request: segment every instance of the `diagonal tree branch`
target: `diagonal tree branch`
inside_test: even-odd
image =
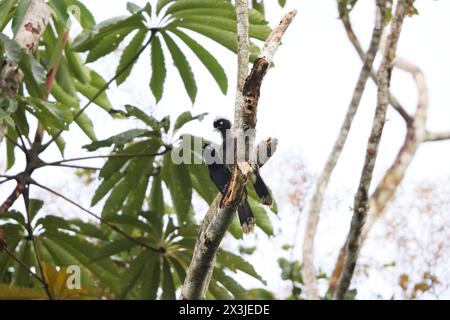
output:
[[[389,102],[389,89],[392,67],[392,63],[396,54],[397,45],[405,15],[409,12],[410,1],[406,0],[398,0],[395,15],[392,22],[390,34],[388,38],[385,52],[378,73],[378,89],[377,106],[371,132],[367,146],[366,156],[357,193],[356,192],[353,211],[354,212],[347,240],[347,253],[344,264],[343,271],[337,285],[334,297],[336,299],[344,299],[351,282],[359,253],[360,247],[360,239],[362,230],[367,217],[369,200],[368,194],[378,153],[378,150],[386,117],[387,109]]]
[[[342,22],[348,38],[354,47],[363,62],[366,58],[359,40],[354,31],[350,19],[349,12],[342,7],[338,5],[339,11],[341,22]],[[412,119],[411,117],[398,100],[390,91],[389,94],[389,101],[391,105],[408,124]],[[372,67],[370,74],[371,78],[375,83],[378,87],[378,80],[376,72]],[[339,5],[340,0],[338,0]]]
[[[308,299],[314,299],[316,300],[320,298],[317,287],[316,280],[316,273],[314,263],[314,242],[321,209],[323,204],[324,196],[332,174],[343,150],[355,116],[357,111],[368,79],[381,41],[386,13],[386,0],[377,0],[376,3],[378,15],[377,20],[372,32],[372,36],[369,48],[366,54],[363,54],[364,62],[349,106],[340,130],[338,137],[326,162],[323,170],[318,180],[311,203],[309,210],[307,224],[304,238],[303,251],[303,266],[302,270]]]
[[[180,299],[187,300],[194,300],[203,299],[208,288],[218,248],[231,222],[246,183],[246,176],[236,164],[233,169],[232,177],[228,186],[226,194],[221,198],[219,194],[211,205],[206,215],[199,231],[192,259],[181,292]],[[252,71],[245,81],[242,88],[244,98],[239,104],[239,96],[237,97],[235,115],[235,123],[239,125],[239,129],[243,130],[247,128],[254,128],[256,124],[256,112],[260,86],[268,66],[272,63],[273,57],[281,41],[282,36],[296,15],[296,11],[292,11],[283,18],[278,26],[274,29],[264,45],[258,58],[254,63]],[[238,19],[248,19],[248,12],[247,1],[236,1]],[[245,26],[238,22],[238,34],[245,32]],[[240,63],[247,64],[247,62],[242,59]]]
[[[394,67],[401,69],[411,74],[415,80],[418,93],[418,102],[416,111],[407,124],[407,131],[404,142],[391,166],[387,171],[371,196],[369,203],[369,209],[366,222],[362,231],[360,241],[360,248],[363,245],[372,227],[385,211],[386,206],[393,199],[397,189],[405,177],[406,173],[412,162],[421,143],[426,142],[426,127],[428,107],[428,90],[423,72],[415,65],[397,56],[393,62]],[[345,243],[340,252],[335,267],[329,282],[329,292],[334,292],[337,281],[342,272],[345,257],[347,253],[347,247]]]

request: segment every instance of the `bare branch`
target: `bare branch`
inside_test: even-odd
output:
[[[360,75],[344,120],[337,139],[331,152],[327,160],[324,168],[318,180],[310,206],[304,239],[303,252],[303,264],[302,273],[304,278],[307,296],[310,299],[319,299],[320,297],[317,289],[316,280],[316,273],[314,265],[314,241],[319,220],[320,212],[323,202],[324,196],[332,174],[342,152],[359,105],[377,53],[381,39],[384,25],[377,22],[373,29],[371,42],[368,50],[364,57],[364,64],[361,70]],[[384,22],[386,11],[386,1],[378,1],[377,6],[380,14],[379,19]]]
[[[228,185],[226,194],[221,198],[219,194],[211,205],[200,229],[193,255],[182,289],[180,299],[190,300],[195,299],[203,299],[208,288],[212,273],[218,248],[231,222],[246,183],[246,176],[239,170],[239,166],[235,165],[232,172],[232,177]],[[239,96],[237,96],[236,103],[235,120],[235,124],[239,124],[238,128],[244,131],[249,128],[254,128],[256,124],[256,112],[261,82],[285,31],[296,15],[296,11],[287,14],[277,27],[273,30],[261,52],[260,56],[255,62],[251,73],[239,90],[243,90],[243,100],[239,101]],[[248,8],[245,1],[237,1],[236,6],[241,19],[248,19]],[[244,66],[242,58],[241,67],[245,69],[246,61]],[[238,31],[241,37],[245,31]],[[238,23],[238,28],[246,27]]]
[[[340,11],[340,17],[348,37],[348,38],[354,47],[361,59],[361,60],[365,61],[366,57],[359,40],[354,31],[352,26],[348,12]],[[411,122],[412,118],[394,95],[389,91],[389,101],[391,105],[407,123]],[[371,78],[378,87],[378,82],[377,75],[373,67],[370,72]],[[343,7],[337,6],[341,9]]]
[[[434,142],[448,140],[450,139],[450,131],[446,131],[448,132],[428,132],[426,133],[425,142]]]
[[[393,62],[393,66],[401,69],[409,73],[414,77],[418,93],[418,102],[416,111],[411,119],[407,124],[407,131],[404,142],[391,166],[387,171],[372,195],[369,202],[369,210],[367,216],[367,220],[364,226],[361,234],[359,247],[361,248],[369,233],[373,225],[384,212],[387,205],[393,198],[399,185],[403,180],[409,167],[412,162],[420,144],[424,141],[428,107],[428,91],[424,75],[420,68],[400,57],[396,57]],[[329,287],[330,292],[334,291],[337,282],[343,270],[345,257],[347,253],[347,246],[345,243],[340,252],[334,270],[330,278]],[[380,49],[384,49],[384,44]]]
[[[347,253],[342,274],[338,282],[334,298],[339,300],[344,298],[350,285],[360,248],[359,244],[362,230],[367,216],[369,199],[368,192],[372,179],[380,142],[386,117],[387,108],[389,103],[389,87],[391,75],[393,58],[395,58],[396,50],[404,18],[409,8],[409,0],[399,0],[397,6],[386,48],[380,68],[378,72],[378,101],[372,128],[367,147],[367,151],[359,185],[354,202],[354,212],[349,233],[347,239]]]

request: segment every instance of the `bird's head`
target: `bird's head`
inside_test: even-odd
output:
[[[231,129],[231,123],[228,119],[219,117],[214,121],[213,125],[215,129],[215,130],[219,131],[222,135],[225,135],[227,130]]]

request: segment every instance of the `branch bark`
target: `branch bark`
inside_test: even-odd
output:
[[[44,0],[32,0],[29,7],[17,32],[14,39],[28,54],[32,54],[37,49],[41,36],[45,29],[49,21],[51,14],[49,7]],[[14,97],[18,94],[19,88],[23,78],[23,74],[18,65],[10,61],[7,60],[0,73],[0,89],[7,95]],[[2,122],[0,124],[0,144],[5,136],[6,124]]]
[[[362,246],[375,222],[380,218],[385,211],[386,206],[391,202],[395,195],[396,190],[403,180],[409,167],[412,162],[421,143],[426,142],[428,137],[426,130],[427,115],[428,109],[428,91],[424,75],[420,68],[400,57],[396,57],[393,62],[393,66],[399,68],[411,74],[415,80],[418,93],[418,102],[416,110],[413,116],[408,117],[412,120],[407,123],[407,131],[404,142],[399,151],[393,163],[384,176],[371,196],[369,203],[369,210],[367,216],[367,221],[364,226],[361,235],[359,246]],[[340,252],[336,264],[329,283],[329,292],[334,292],[338,279],[341,275],[343,269],[345,257],[347,253],[347,247],[345,243]]]
[[[203,221],[199,231],[191,263],[188,269],[180,297],[183,300],[194,300],[203,299],[208,288],[219,246],[231,222],[243,192],[247,178],[245,172],[240,171],[239,166],[235,165],[232,172],[232,176],[226,192],[222,199],[219,194],[211,205]],[[242,87],[238,87],[238,91],[242,89],[242,98],[237,94],[235,109],[235,123],[240,130],[254,129],[256,124],[256,116],[260,87],[265,74],[281,41],[282,36],[296,15],[296,11],[292,11],[284,17],[268,38],[258,58],[254,63],[252,71],[243,83]],[[238,34],[242,37],[248,22],[248,8],[245,1],[236,1],[238,20],[245,19],[247,23],[238,23]],[[244,47],[244,53],[247,57],[245,63],[238,47],[238,56],[240,68],[238,72],[238,86],[243,74],[241,68],[245,69],[248,63],[248,56]],[[243,40],[238,45],[246,46]],[[248,38],[248,34],[244,37]]]
[[[367,217],[369,200],[368,193],[372,179],[380,142],[386,117],[387,108],[389,103],[389,89],[392,67],[392,63],[395,57],[397,45],[405,16],[409,9],[409,0],[399,0],[397,4],[396,10],[386,48],[378,73],[378,101],[372,128],[367,147],[366,156],[357,193],[354,201],[353,216],[349,233],[347,239],[347,252],[341,276],[338,282],[334,296],[335,299],[344,299],[351,282],[359,253],[360,247],[360,240],[363,227]]]
[[[339,159],[346,142],[355,115],[358,109],[366,84],[371,72],[375,57],[379,47],[383,31],[384,23],[379,23],[384,21],[386,14],[386,0],[377,0],[376,5],[379,13],[378,20],[373,28],[371,40],[369,48],[366,54],[362,54],[364,63],[359,76],[354,93],[343,122],[337,139],[329,156],[326,162],[323,170],[318,180],[310,206],[304,239],[303,252],[303,265],[302,272],[306,289],[307,298],[316,300],[320,298],[317,287],[316,280],[316,273],[314,263],[314,241],[317,230],[321,208],[322,208],[324,196],[332,174]]]

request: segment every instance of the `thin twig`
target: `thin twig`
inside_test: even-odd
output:
[[[102,169],[102,168],[97,167],[83,166],[78,165],[60,164],[45,164],[48,166],[52,166],[68,168],[80,169],[85,170],[89,170],[98,171]]]
[[[365,59],[349,106],[344,120],[340,129],[339,134],[331,151],[316,185],[316,186],[309,210],[306,229],[304,237],[303,252],[303,266],[302,270],[308,299],[312,299],[316,300],[320,298],[317,287],[316,278],[316,272],[314,264],[314,241],[320,216],[320,212],[323,204],[324,196],[333,172],[339,159],[348,137],[353,121],[358,109],[368,79],[379,47],[384,27],[384,23],[379,23],[379,21],[384,21],[386,13],[386,0],[382,1],[377,1],[378,15],[379,20],[376,22],[372,32],[372,36],[369,48],[366,54],[364,54]]]
[[[26,152],[26,149],[20,145],[10,137],[8,136],[10,135],[6,134],[3,136],[6,137],[7,140],[15,146],[22,150],[24,152]]]
[[[97,219],[102,223],[106,225],[115,231],[131,241],[147,249],[157,253],[162,253],[163,249],[159,248],[155,248],[129,235],[115,225],[102,218],[98,215],[87,209],[83,207],[74,201],[68,198],[60,193],[37,182],[32,179],[31,184],[35,185],[61,198],[75,206]]]
[[[50,291],[47,280],[46,280],[44,271],[42,263],[42,259],[39,248],[33,233],[32,221],[30,209],[29,192],[29,186],[27,186],[23,192],[23,196],[26,212],[26,227],[30,238],[32,242],[35,253],[36,260],[40,271],[44,289],[50,301],[54,299]]]
[[[41,283],[41,284],[45,286],[46,284],[44,280],[35,273],[25,264],[12,253],[7,247],[2,247],[3,251],[7,254],[14,260],[23,268],[33,277]]]
[[[135,63],[139,57],[151,43],[151,42],[156,34],[156,30],[152,29],[151,31],[151,35],[148,40],[129,62],[120,69],[104,86],[99,89],[95,95],[91,98],[89,100],[73,117],[72,122],[66,125],[65,128],[56,133],[48,142],[43,145],[42,150],[43,151],[48,148],[49,145],[58,139],[63,132],[69,128],[70,124],[76,121],[83,113],[100,95],[104,93],[115,80]]]

